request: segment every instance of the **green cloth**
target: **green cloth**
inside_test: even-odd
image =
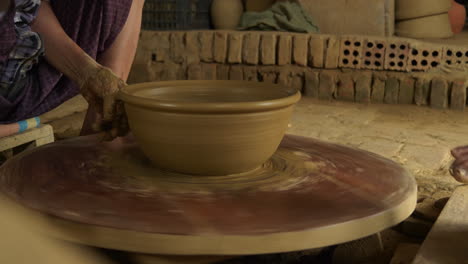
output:
[[[246,12],[242,15],[239,27],[240,30],[278,31],[284,31],[306,33],[319,33],[319,29],[312,19],[303,8],[301,5],[295,2],[284,1],[276,3],[270,8],[262,12]]]

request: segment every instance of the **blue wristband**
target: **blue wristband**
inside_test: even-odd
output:
[[[27,131],[28,125],[27,121],[23,120],[23,121],[18,122],[19,126],[19,131],[20,133],[25,131],[26,129]]]

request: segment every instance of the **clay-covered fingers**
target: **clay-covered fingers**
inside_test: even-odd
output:
[[[111,139],[118,137],[122,137],[127,135],[129,131],[128,121],[124,107],[124,103],[122,101],[118,100],[116,100],[114,106],[114,114],[111,127],[108,131],[109,137]]]
[[[468,158],[464,158],[466,159],[458,159],[453,162],[450,168],[450,172],[453,177],[458,181],[464,183],[468,183]]]
[[[468,156],[468,144],[467,146],[463,146],[457,147],[451,150],[451,152],[452,156],[456,159],[460,158],[464,156]]]
[[[450,170],[451,175],[458,181],[464,183],[468,183],[468,146],[461,146],[456,148],[452,149],[451,153],[452,155],[455,159],[451,166],[449,170]]]

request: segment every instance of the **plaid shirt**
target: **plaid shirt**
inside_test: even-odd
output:
[[[44,52],[43,44],[39,34],[32,31],[30,25],[36,16],[41,0],[15,0],[15,15],[14,20],[17,39],[15,46],[9,55],[8,60],[0,64],[0,87],[5,91],[15,83],[24,78],[29,70],[37,63],[39,58]],[[4,14],[0,14],[0,17]]]

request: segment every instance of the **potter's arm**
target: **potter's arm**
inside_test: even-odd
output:
[[[48,1],[42,1],[37,17],[32,25],[32,29],[40,34],[44,42],[46,60],[58,70],[81,86],[83,82],[91,72],[97,68],[97,63],[90,57],[66,34],[55,15]]]
[[[115,94],[126,84],[119,78],[108,68],[102,66],[93,59],[74,42],[66,33],[55,15],[49,2],[47,1],[42,1],[37,17],[32,25],[32,29],[40,34],[44,42],[45,52],[45,57],[49,63],[66,76],[77,83],[80,88],[80,92],[86,99],[96,110],[96,122],[93,126],[96,132],[106,129],[111,129],[115,121],[122,118],[122,111],[117,112],[115,104]]]

